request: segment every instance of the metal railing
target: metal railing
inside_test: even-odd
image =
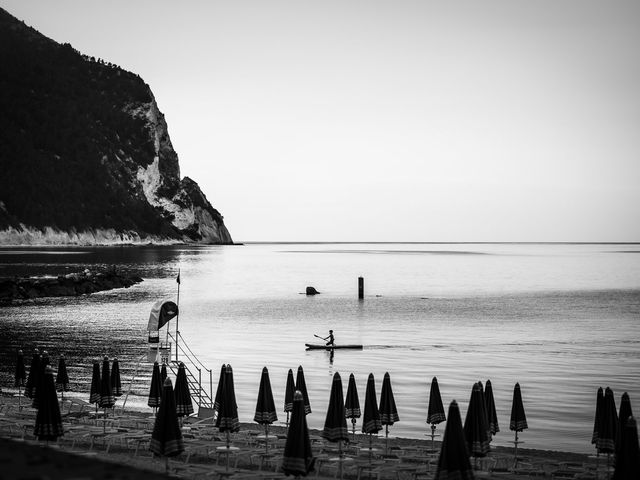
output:
[[[171,338],[176,346],[176,359],[169,362],[169,366],[174,374],[177,374],[177,369],[180,363],[184,363],[187,379],[192,395],[197,395],[197,403],[199,407],[213,408],[213,381],[212,370],[206,367],[192,351],[180,333],[177,331],[175,337],[172,333],[168,333],[168,337]],[[209,381],[209,390],[207,391],[203,385],[203,370],[206,377],[208,373]],[[198,372],[194,374],[193,370]],[[178,360],[180,354],[181,358]]]

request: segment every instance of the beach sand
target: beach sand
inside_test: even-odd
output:
[[[17,409],[17,398],[5,395],[1,396],[0,427],[0,479],[69,479],[125,479],[148,480],[169,477],[255,479],[286,478],[276,470],[284,439],[280,439],[271,449],[271,455],[262,455],[264,446],[258,443],[264,428],[256,424],[242,424],[240,432],[231,435],[232,445],[239,447],[232,457],[230,469],[226,471],[224,455],[216,455],[216,448],[225,445],[225,439],[214,426],[195,423],[198,419],[192,419],[185,429],[185,441],[189,451],[169,460],[169,476],[166,472],[165,459],[152,456],[148,446],[153,421],[150,408],[148,412],[129,411],[117,416],[104,437],[92,415],[93,407],[83,408],[78,404],[64,406],[63,420],[68,430],[57,442],[41,442],[31,435],[36,413],[30,408]],[[513,471],[513,448],[495,447],[486,459],[478,459],[476,478],[526,479],[546,476],[552,478],[595,478],[596,460],[587,455],[565,452],[518,449],[518,469]],[[428,454],[432,441],[389,437],[387,455],[383,456],[387,444],[383,432],[371,439],[376,458],[372,458],[371,477],[383,479],[433,479],[437,462],[437,452]],[[317,472],[309,473],[310,478],[335,478],[338,473],[336,458],[338,454],[337,445],[323,442],[320,431],[311,430],[313,455],[317,457]],[[352,459],[344,462],[343,478],[367,478],[369,436],[356,434],[354,441],[344,448],[346,455]],[[270,426],[269,435],[284,437],[285,426]],[[606,466],[606,456],[599,459],[600,478],[606,478],[602,471]],[[436,452],[440,445],[435,441]]]

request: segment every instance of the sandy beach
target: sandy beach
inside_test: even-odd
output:
[[[54,442],[38,441],[32,434],[36,411],[27,406],[19,410],[16,396],[3,394],[0,420],[0,479],[145,479],[167,478],[165,458],[152,457],[149,447],[153,418],[152,412],[127,411],[108,414],[105,422],[90,405],[64,403],[63,412],[65,435]],[[226,439],[209,423],[194,418],[185,423],[183,430],[186,451],[169,460],[169,476],[181,478],[215,478],[260,479],[285,478],[278,469],[287,429],[283,425],[271,426],[269,430],[270,446],[266,454],[263,426],[243,423],[239,432],[231,435],[232,452],[227,470],[225,455],[220,453]],[[436,441],[432,452],[430,439],[420,440],[390,437],[387,442],[382,431],[372,438],[356,433],[354,440],[344,447],[343,478],[416,479],[429,479],[435,476],[440,444]],[[587,455],[565,452],[518,449],[518,466],[513,469],[514,449],[497,447],[486,457],[474,461],[476,478],[524,479],[541,477],[587,479],[596,477],[597,459]],[[308,476],[322,478],[339,478],[338,446],[322,440],[321,431],[311,430],[312,451],[316,459],[316,469]],[[599,459],[600,478],[606,478],[606,456]]]

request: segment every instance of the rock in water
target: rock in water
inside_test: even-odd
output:
[[[0,305],[9,304],[14,300],[27,299],[43,297],[75,296],[119,288],[128,288],[135,284],[144,281],[141,277],[118,272],[113,269],[95,273],[86,270],[80,273],[75,273],[53,277],[0,278]]]
[[[306,289],[306,295],[315,295],[321,293],[315,289],[315,288],[311,286],[307,286]]]

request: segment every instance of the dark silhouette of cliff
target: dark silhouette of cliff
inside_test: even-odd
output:
[[[70,242],[91,243],[138,240],[159,241],[171,240],[216,243],[233,243],[220,214],[213,208],[194,181],[180,178],[178,157],[171,144],[164,117],[159,111],[149,86],[137,75],[100,60],[81,54],[68,44],[58,44],[0,9],[0,232],[0,243],[29,243],[33,231],[59,233]]]

